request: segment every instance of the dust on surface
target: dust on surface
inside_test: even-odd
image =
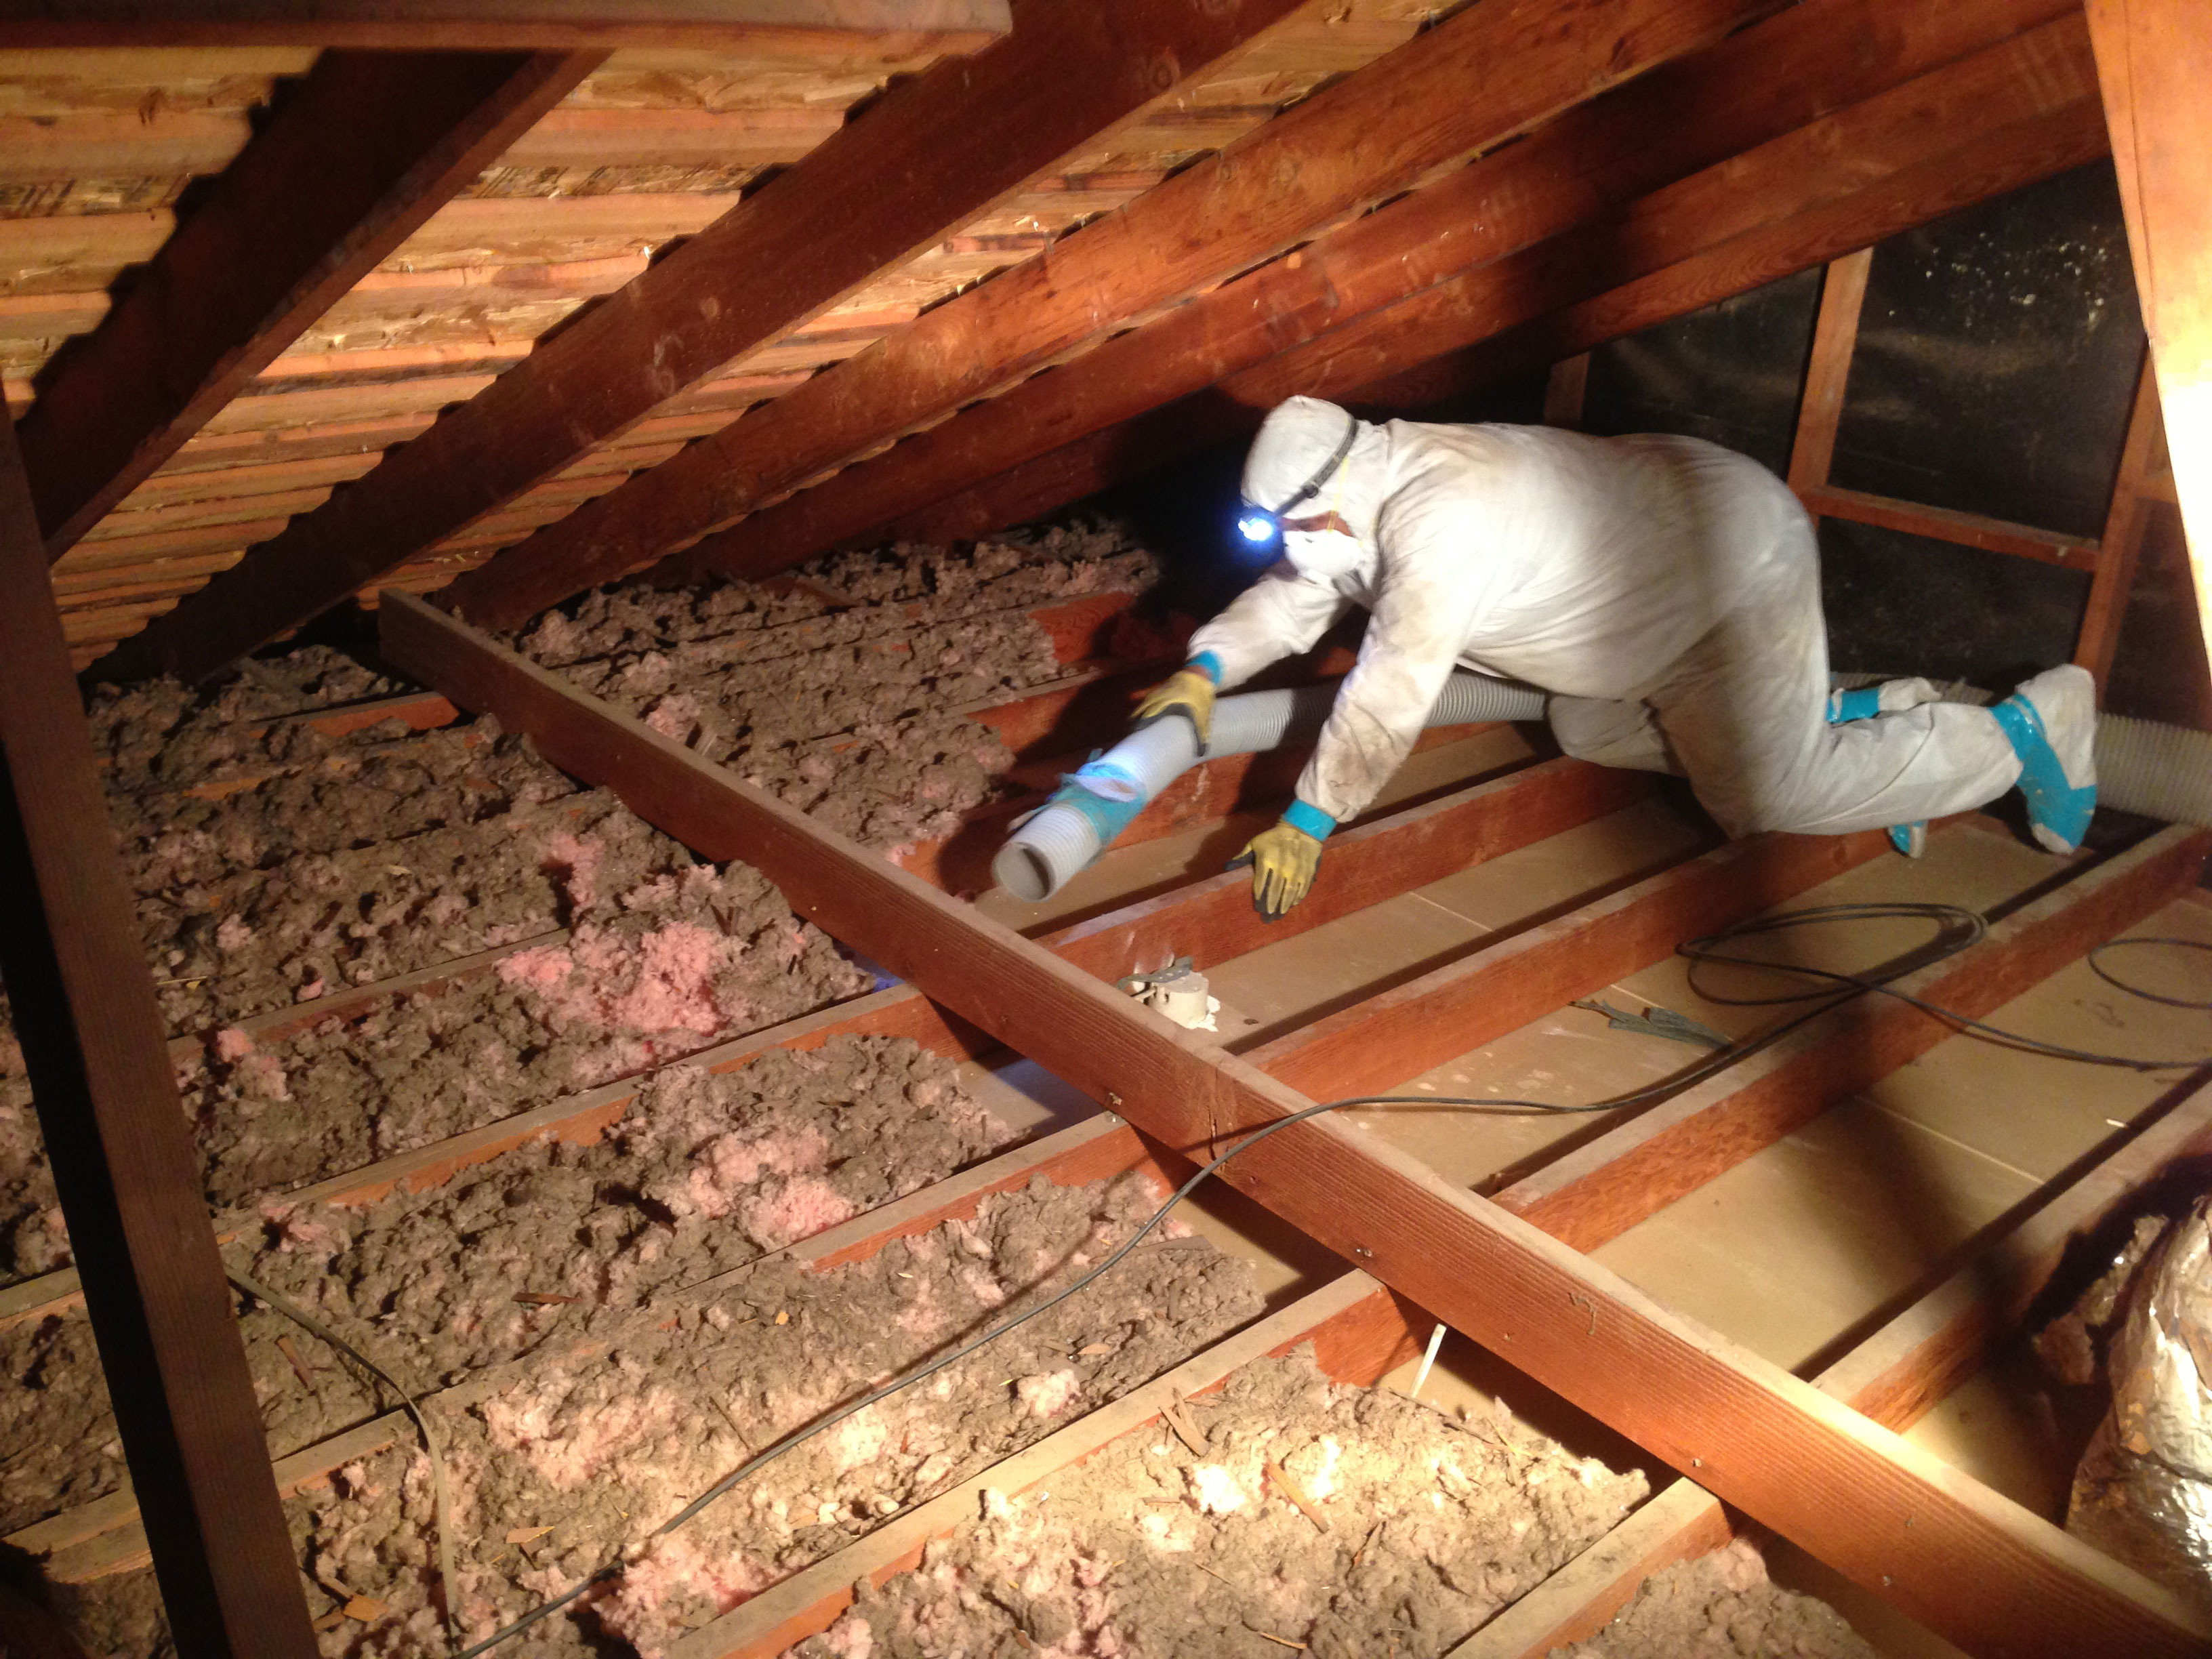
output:
[[[1720,1550],[1671,1565],[1646,1578],[1632,1599],[1604,1629],[1587,1640],[1553,1650],[1548,1659],[1878,1659],[1875,1651],[1832,1607],[1816,1598],[1782,1588],[1769,1580],[1763,1557],[1751,1542],[1739,1540]]]
[[[1388,1391],[1333,1384],[1304,1348],[1242,1367],[1218,1393],[1188,1402],[1207,1449],[1201,1456],[1159,1425],[1135,1431],[1027,1494],[986,1492],[979,1521],[927,1548],[921,1568],[867,1590],[836,1626],[791,1650],[796,1659],[918,1659],[922,1656],[1115,1655],[1267,1659],[1292,1644],[1325,1659],[1442,1654],[1606,1532],[1649,1490],[1641,1474],[1619,1474],[1501,1415],[1458,1417]],[[1293,1489],[1328,1522],[1326,1532],[1295,1504]]]
[[[457,1519],[464,1624],[474,1639],[572,1585],[635,1545],[628,1569],[580,1611],[548,1620],[512,1648],[520,1655],[659,1653],[685,1632],[864,1535],[886,1518],[1158,1375],[1263,1310],[1251,1265],[1187,1236],[1147,1242],[1099,1284],[942,1373],[852,1417],[777,1461],[667,1538],[647,1543],[652,1531],[752,1453],[847,1400],[1063,1288],[1151,1215],[1159,1196],[1137,1177],[1063,1188],[1045,1182],[981,1200],[976,1215],[890,1244],[873,1258],[817,1273],[778,1257],[601,1355],[544,1355],[507,1388],[440,1415]],[[321,1638],[331,1659],[416,1656],[441,1644],[429,1588],[433,1557],[427,1465],[417,1452],[393,1450],[340,1469],[330,1484],[287,1504],[304,1567],[333,1606],[367,1595],[381,1609],[374,1620],[342,1620]],[[93,1609],[78,1599],[80,1628],[151,1640],[140,1592],[119,1579]]]
[[[520,648],[590,691],[866,845],[891,848],[953,833],[963,812],[996,797],[1013,758],[992,731],[959,714],[962,705],[1012,696],[1062,674],[1051,642],[1026,607],[1111,591],[1143,591],[1157,578],[1157,561],[1111,528],[1056,528],[1027,542],[984,542],[962,552],[902,546],[817,562],[800,587],[719,581],[697,589],[656,590],[638,583],[595,592],[569,608],[548,613],[519,638]]]

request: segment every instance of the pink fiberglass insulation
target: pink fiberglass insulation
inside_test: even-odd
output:
[[[771,1051],[727,1074],[677,1066],[657,1075],[600,1141],[578,1146],[540,1139],[459,1174],[442,1188],[390,1197],[374,1206],[271,1206],[260,1235],[240,1244],[266,1283],[342,1320],[373,1319],[379,1347],[427,1377],[492,1364],[541,1344],[553,1333],[596,1328],[675,1285],[707,1277],[949,1175],[1003,1144],[1007,1133],[952,1083],[953,1067],[903,1039],[840,1037],[810,1054]],[[928,1083],[935,1105],[920,1108],[912,1097]],[[568,1300],[515,1301],[517,1291]],[[305,1243],[301,1221],[324,1231]]]
[[[1262,1310],[1251,1265],[1195,1243],[1140,1246],[1121,1272],[948,1372],[850,1419],[772,1465],[665,1540],[647,1544],[650,1532],[756,1447],[936,1352],[949,1332],[972,1330],[990,1311],[963,1290],[956,1266],[987,1273],[1009,1307],[1041,1300],[1075,1276],[1068,1258],[1096,1236],[1126,1238],[1158,1200],[1146,1182],[1129,1176],[1114,1183],[1030,1188],[984,1198],[973,1221],[890,1243],[875,1256],[819,1273],[772,1256],[708,1299],[675,1298],[601,1332],[594,1353],[543,1336],[528,1360],[465,1406],[439,1407],[462,1540],[463,1624],[475,1638],[634,1546],[634,1564],[583,1613],[550,1623],[529,1653],[661,1655],[690,1630],[1006,1454],[1158,1375]],[[382,1603],[382,1620],[323,1636],[331,1659],[414,1658],[422,1650],[429,1499],[411,1453],[385,1453],[294,1502],[312,1576]],[[1041,1419],[1006,1378],[1066,1373],[1074,1388],[1060,1415]],[[902,1322],[898,1311],[927,1300],[943,1310],[943,1324]],[[1039,1259],[1062,1264],[1042,1281],[1022,1276]]]
[[[576,603],[573,617],[553,612],[520,638],[521,648],[644,722],[869,845],[903,848],[956,832],[965,811],[994,798],[1013,759],[991,731],[958,714],[961,706],[1014,695],[1063,672],[1053,644],[1026,608],[1108,589],[1142,590],[1156,579],[1156,561],[1109,529],[1049,533],[1028,544],[991,542],[961,553],[904,548],[825,563],[829,586],[853,596],[846,606],[734,582],[667,592],[636,586],[603,590]]]
[[[1019,1494],[987,1492],[978,1522],[926,1547],[921,1566],[877,1588],[865,1584],[839,1629],[793,1648],[793,1659],[825,1659],[842,1653],[952,1654],[1023,1650],[1073,1659],[1178,1652],[1242,1629],[1323,1656],[1439,1656],[1605,1533],[1648,1491],[1648,1485],[1486,1411],[1459,1418],[1384,1390],[1338,1387],[1321,1376],[1308,1348],[1243,1366],[1219,1390],[1185,1403],[1207,1450],[1201,1457],[1155,1423]],[[1293,1503],[1270,1468],[1280,1468],[1329,1521],[1325,1532]]]

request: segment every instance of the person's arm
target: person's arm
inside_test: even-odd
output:
[[[1231,690],[1275,661],[1310,648],[1353,604],[1330,585],[1304,578],[1286,561],[1279,561],[1217,616],[1194,633],[1186,654],[1194,665],[1207,658],[1217,689]]]
[[[1355,666],[1343,683],[1284,820],[1317,839],[1365,808],[1405,761],[1466,644],[1471,617],[1484,601],[1486,583],[1466,548],[1442,550],[1445,556],[1400,561],[1386,567],[1380,593]]]

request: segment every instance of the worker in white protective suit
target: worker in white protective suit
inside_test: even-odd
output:
[[[1832,696],[1815,539],[1808,518],[1783,483],[1751,459],[1698,440],[1662,434],[1600,439],[1542,427],[1364,423],[1328,402],[1294,397],[1269,414],[1243,474],[1246,535],[1282,533],[1282,558],[1191,639],[1188,665],[1146,698],[1140,720],[1182,711],[1206,740],[1215,694],[1312,645],[1355,604],[1372,613],[1362,646],[1282,820],[1248,844],[1256,908],[1273,920],[1305,896],[1331,829],[1364,810],[1405,758],[1455,665],[1549,691],[1548,720],[1565,752],[1605,765],[1686,774],[1701,803],[1732,836],[1767,830],[1829,834],[1888,827],[1902,849],[1917,854],[1929,817],[1976,807],[2022,784],[2037,837],[2053,851],[2071,851],[2085,832],[2094,798],[2093,680],[2071,665],[2038,674],[1995,710],[1938,702],[1924,680]]]

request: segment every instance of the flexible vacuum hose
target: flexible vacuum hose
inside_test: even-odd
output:
[[[1044,807],[1021,823],[994,859],[992,872],[1000,885],[1024,902],[1042,902],[1095,859],[1160,792],[1199,760],[1194,729],[1187,719],[1170,716],[1133,732],[1067,778]],[[1216,701],[1207,757],[1259,752],[1318,733],[1334,704],[1338,686],[1327,684],[1291,690],[1238,695]],[[1545,694],[1525,686],[1467,672],[1455,672],[1424,723],[1431,726],[1542,719]]]

